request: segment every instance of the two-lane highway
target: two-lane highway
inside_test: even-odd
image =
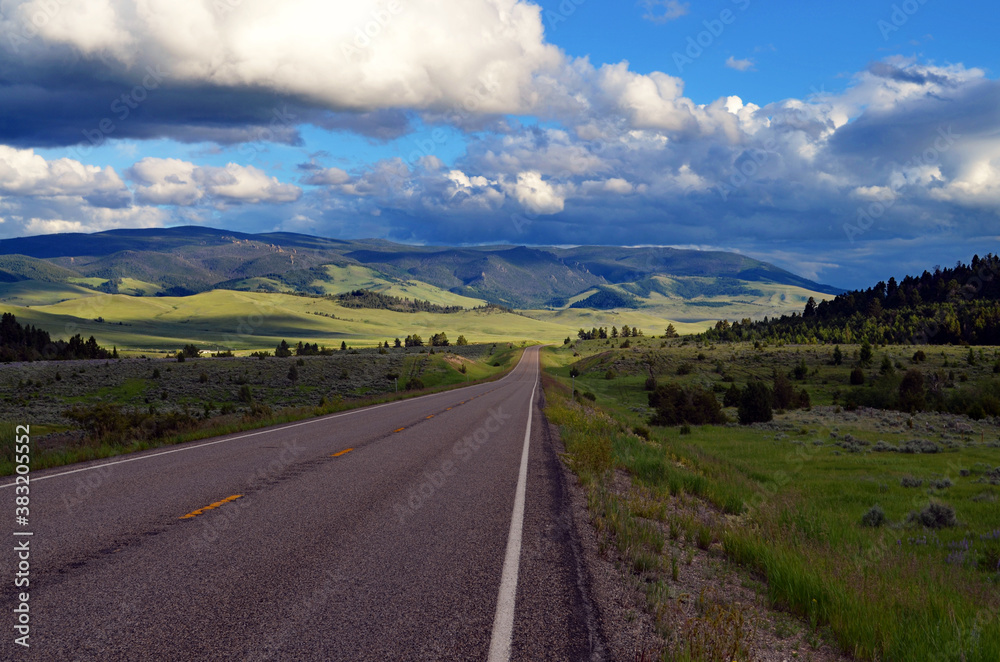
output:
[[[559,467],[539,411],[538,350],[533,347],[509,375],[500,381],[262,430],[85,465],[32,473],[31,648],[14,645],[15,554],[3,554],[5,637],[0,647],[3,659],[72,660],[560,660],[599,659],[602,647],[587,607],[586,588],[577,567]],[[11,479],[0,479],[0,495],[12,495]]]

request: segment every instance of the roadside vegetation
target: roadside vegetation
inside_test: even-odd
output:
[[[252,357],[235,357],[227,352],[201,357],[192,344],[166,359],[137,358],[113,360],[53,361],[0,365],[0,425],[31,424],[32,468],[40,469],[267,426],[451,388],[501,376],[518,362],[523,346],[510,343],[475,345],[372,348],[324,352],[323,347],[282,341],[273,351],[260,350]],[[0,456],[0,476],[12,473],[9,447]]]
[[[1000,660],[1000,419],[987,403],[1000,394],[995,347],[832,345],[769,345],[765,343],[713,343],[703,338],[638,338],[622,349],[620,340],[579,340],[544,351],[547,416],[560,427],[570,465],[581,478],[604,552],[629,572],[642,592],[662,637],[662,649],[647,652],[647,660],[755,660],[763,650],[780,650],[791,659],[925,660]]]

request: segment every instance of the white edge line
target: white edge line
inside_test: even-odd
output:
[[[488,662],[508,662],[511,655],[513,628],[521,546],[522,540],[526,485],[531,428],[534,405],[534,396],[537,388],[538,374],[536,365],[536,374],[529,403],[529,409],[518,479],[507,545],[491,639]]]
[[[174,453],[194,450],[210,446],[303,426],[369,411],[376,409],[431,397],[445,395],[466,389],[485,385],[493,382],[483,383],[446,391],[424,395],[356,409],[345,412],[319,417],[232,437],[227,437],[210,442],[193,445],[185,445],[169,450],[129,457],[120,460],[92,465],[67,471],[30,478],[30,482],[35,482],[126,463],[148,459]],[[495,382],[497,383],[504,381],[513,374],[520,362],[508,374]],[[0,489],[16,486],[16,482],[0,485]]]

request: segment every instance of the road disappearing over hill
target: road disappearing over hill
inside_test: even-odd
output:
[[[578,564],[558,460],[541,413],[538,348],[529,348],[512,372],[499,381],[260,430],[81,465],[34,472],[31,476],[31,648],[16,646],[10,624],[20,590],[13,587],[17,556],[3,554],[5,633],[1,658],[51,660],[600,660],[602,651]],[[0,495],[13,498],[13,478],[0,479]]]

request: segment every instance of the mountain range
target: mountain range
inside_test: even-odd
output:
[[[394,283],[420,282],[454,295],[521,309],[559,309],[567,307],[634,308],[649,306],[651,296],[691,301],[721,297],[750,298],[772,293],[774,285],[832,297],[843,290],[816,283],[770,264],[738,254],[653,247],[410,246],[377,239],[349,241],[289,233],[252,234],[194,226],[166,228],[114,230],[92,234],[67,233],[0,240],[0,283],[55,283],[133,295],[185,296],[217,289],[242,291],[326,294],[371,282],[373,289],[387,289]]]

